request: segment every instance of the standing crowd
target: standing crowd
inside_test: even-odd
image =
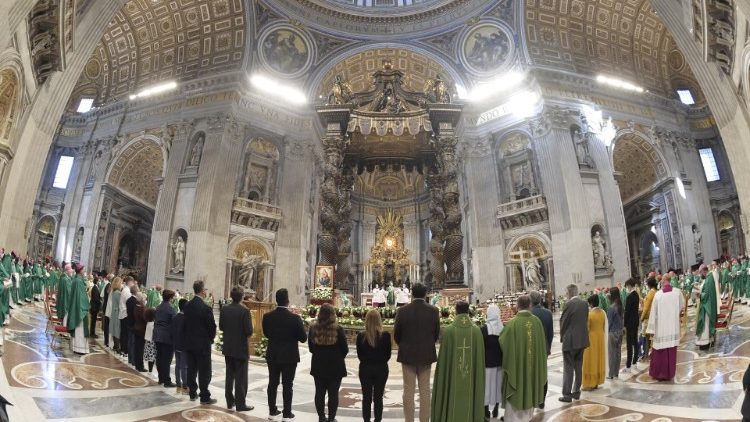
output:
[[[419,282],[412,287],[412,301],[398,308],[392,333],[385,330],[378,309],[371,309],[365,316],[365,329],[353,340],[359,362],[358,375],[362,390],[362,420],[382,420],[385,388],[394,344],[398,345],[397,359],[403,375],[403,420],[424,422],[483,421],[498,417],[502,407],[505,422],[530,421],[536,409],[544,409],[548,389],[547,362],[554,336],[552,312],[542,306],[543,296],[534,290],[517,298],[515,316],[504,323],[499,308],[491,303],[486,310],[486,324],[480,328],[470,319],[468,303],[455,303],[455,319],[441,330],[439,310],[426,302],[427,289]],[[56,321],[70,336],[71,349],[81,355],[89,352],[89,337],[96,337],[96,323],[100,318],[105,345],[140,372],[157,370],[159,384],[206,405],[218,402],[210,393],[212,345],[218,329],[203,281],[193,283],[193,299],[178,298],[178,292],[156,286],[143,292],[135,279],[98,273],[89,275],[80,264],[33,264],[31,259],[18,268],[18,257],[0,250],[0,317],[6,325],[10,309],[35,301],[45,301],[50,319]],[[568,286],[559,326],[563,357],[562,403],[581,399],[583,394],[648,362],[651,378],[670,381],[676,373],[676,352],[690,293],[698,286],[696,342],[703,349],[714,343],[718,318],[737,297],[737,288],[717,263],[700,266],[689,283],[671,273],[663,275],[649,274],[644,292],[636,279],[628,280],[624,285],[580,296],[576,285]],[[276,291],[276,308],[263,316],[262,329],[269,342],[266,351],[269,420],[293,421],[293,385],[300,357],[299,344],[307,342],[312,357],[310,371],[315,386],[314,403],[320,422],[336,422],[342,379],[348,375],[345,359],[351,349],[332,305],[324,304],[307,330],[300,316],[290,310],[287,290]],[[242,303],[244,291],[238,286],[231,289],[232,304],[221,306],[218,327],[223,333],[222,352],[226,363],[225,396],[227,408],[241,412],[254,409],[246,401],[248,385],[249,340],[254,332],[249,311]],[[623,338],[626,346],[625,368],[620,368]],[[280,383],[282,390],[281,408],[276,400]],[[750,367],[742,385],[750,386]],[[174,383],[170,368],[175,361]]]

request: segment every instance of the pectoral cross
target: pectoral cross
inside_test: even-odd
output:
[[[461,352],[461,356],[459,358],[459,370],[464,378],[469,372],[470,368],[465,355],[466,351],[471,349],[471,346],[466,345],[466,337],[463,340],[463,346],[457,346],[457,350]]]

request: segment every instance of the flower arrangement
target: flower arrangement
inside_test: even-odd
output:
[[[317,300],[324,301],[333,299],[333,289],[325,287],[317,287],[312,291],[311,298]]]
[[[214,340],[214,349],[219,352],[222,352],[223,348],[223,331],[219,330],[217,330],[215,339]]]
[[[255,355],[262,358],[265,358],[266,356],[268,345],[268,340],[269,339],[264,336],[261,340],[255,347]]]
[[[353,307],[339,307],[335,308],[338,323],[343,326],[355,328],[364,327],[364,320],[367,313],[373,308],[365,306]],[[384,307],[382,308],[375,308],[380,312],[384,326],[394,326],[397,307]],[[471,305],[469,313],[473,322],[478,326],[482,326],[486,324],[486,315],[481,309],[474,305]],[[300,315],[305,322],[309,324],[313,323],[320,306],[316,305],[309,305],[302,309]],[[449,325],[455,320],[455,308],[447,306],[441,308],[441,325]]]

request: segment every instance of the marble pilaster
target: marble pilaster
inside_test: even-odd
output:
[[[543,114],[531,120],[531,125],[534,148],[538,157],[542,183],[542,189],[547,202],[553,255],[554,259],[555,291],[563,292],[566,285],[574,282],[580,284],[583,290],[593,287],[594,279],[593,258],[591,253],[581,253],[581,251],[591,251],[591,241],[588,212],[585,194],[581,180],[578,162],[570,136],[570,117],[578,114],[572,110],[551,107],[546,109]]]
[[[191,290],[193,281],[204,280],[207,289],[213,293],[215,297],[224,297],[227,247],[229,239],[229,224],[235,191],[226,187],[233,186],[240,167],[242,154],[241,131],[236,121],[228,115],[220,114],[208,119],[208,128],[198,171],[194,204],[186,248],[185,271],[185,291]]]
[[[288,288],[291,303],[298,305],[306,303],[304,292],[306,280],[306,255],[307,233],[302,229],[307,215],[307,207],[300,204],[307,204],[310,200],[312,179],[315,175],[314,161],[310,149],[304,148],[302,142],[292,142],[285,148],[285,152],[281,161],[279,206],[283,211],[283,220],[278,232],[276,247],[276,262],[285,264],[275,267],[273,291],[283,288]]]
[[[193,122],[182,122],[175,125],[167,162],[156,207],[149,254],[148,281],[150,285],[161,281],[168,272],[170,245],[172,238],[172,226],[179,185],[179,176],[186,158],[188,146],[188,141],[193,131]],[[165,126],[164,131],[169,132],[169,128]],[[164,134],[161,136],[172,136],[171,134]]]

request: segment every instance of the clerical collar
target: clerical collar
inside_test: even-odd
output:
[[[419,301],[423,301],[424,303],[425,299],[426,298],[416,298],[412,299],[412,302]]]

